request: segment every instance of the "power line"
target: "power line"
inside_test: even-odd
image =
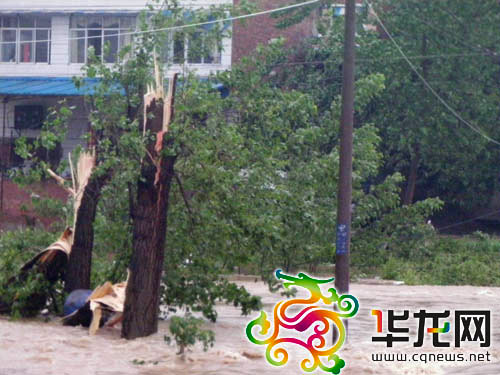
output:
[[[447,103],[434,89],[421,74],[394,39],[391,35],[371,4],[368,0],[366,2],[371,9],[377,21],[396,48],[410,67],[419,78],[434,96],[453,114],[456,118],[467,126],[474,131],[489,141],[500,146],[500,142],[498,142],[482,132],[482,130],[476,127],[466,120]]]
[[[410,56],[407,58],[416,60],[423,59],[430,59],[449,58],[468,57],[472,57],[490,55],[490,54],[485,52],[483,53],[476,53],[454,54],[440,54],[426,55]],[[340,62],[340,60],[317,60],[313,61],[309,61],[287,62],[275,64],[278,65],[300,65],[317,64],[333,62]],[[402,57],[395,57],[390,59],[382,58],[357,58],[355,62],[368,62],[381,61],[385,62],[400,61],[405,59]]]
[[[458,17],[451,12],[446,9],[447,8],[442,8],[439,3],[440,2],[435,2],[435,6],[450,16],[454,18],[456,22],[460,23],[462,26],[466,26],[464,22]],[[490,49],[481,45],[482,44],[477,44],[477,46],[468,46],[473,49],[485,51],[486,54],[492,56],[498,56],[497,52]],[[458,37],[457,40],[459,39]]]
[[[458,226],[475,221],[478,219],[489,217],[498,214],[500,214],[500,210],[495,211],[491,212],[490,213],[482,215],[466,220],[452,224],[437,228],[436,229],[440,231]]]
[[[115,37],[133,35],[137,35],[155,33],[203,26],[218,23],[223,23],[259,16],[283,11],[313,4],[318,2],[321,0],[311,0],[304,2],[290,5],[278,8],[237,16],[229,17],[221,19],[206,21],[202,22],[169,27],[147,30],[142,30],[136,31],[105,35],[104,38]],[[72,37],[57,39],[58,42],[87,39],[102,38],[103,34],[99,36]],[[39,43],[52,41],[48,39],[46,40],[37,40],[21,41],[19,42],[25,44],[38,42]],[[16,41],[9,42],[1,41],[0,44],[16,44]],[[80,29],[72,29],[77,31]]]
[[[478,46],[471,45],[465,42],[457,35],[453,34],[446,30],[434,24],[429,22],[424,18],[420,17],[416,14],[414,14],[419,12],[415,12],[412,16],[423,24],[437,32],[441,35],[446,36],[450,38],[462,46],[472,50],[481,51],[485,53],[485,55],[493,55],[493,52],[489,51],[487,52],[483,49]],[[422,8],[417,4],[418,9],[422,11]]]

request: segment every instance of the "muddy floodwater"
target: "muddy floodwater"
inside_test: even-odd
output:
[[[371,280],[352,284],[350,292],[360,300],[360,309],[357,315],[349,321],[349,340],[338,353],[347,362],[342,375],[383,374],[454,374],[477,375],[500,374],[500,288],[460,286],[408,286]],[[246,338],[244,331],[248,322],[259,314],[255,313],[250,317],[243,316],[232,306],[218,305],[218,323],[206,325],[216,331],[216,345],[206,352],[196,346],[183,360],[176,356],[176,348],[165,343],[163,338],[168,332],[168,321],[160,323],[159,334],[129,342],[120,338],[120,327],[101,329],[96,336],[88,336],[86,329],[79,327],[62,327],[55,318],[48,322],[38,320],[10,321],[4,317],[0,317],[0,375],[90,375],[120,375],[135,374],[148,375],[171,374],[263,375],[282,374],[305,374],[300,370],[299,362],[306,357],[300,348],[289,347],[289,363],[281,368],[268,365],[264,357],[264,348],[251,344]],[[387,348],[384,342],[372,342],[372,337],[376,335],[376,319],[371,313],[372,309],[410,310],[410,321],[414,321],[413,313],[423,309],[429,312],[440,312],[450,310],[452,317],[455,310],[491,310],[491,345],[482,349],[478,343],[468,343],[459,348],[455,348],[453,332],[442,334],[443,340],[452,342],[449,348],[433,348],[431,334],[427,334],[423,348],[412,347],[416,337],[416,328],[410,324],[409,342],[396,342],[392,348]],[[271,294],[263,283],[247,279],[238,283],[245,285],[252,293],[263,297],[264,309],[270,313],[275,303],[284,298],[277,294]],[[373,361],[373,355],[382,353],[407,354],[408,358],[413,355],[417,361],[395,362],[385,362]],[[462,354],[468,360],[460,362],[424,361],[430,354]]]

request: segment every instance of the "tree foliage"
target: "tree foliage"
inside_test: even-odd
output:
[[[367,8],[358,12],[356,75],[358,80],[373,74],[383,74],[385,78],[385,89],[370,101],[362,112],[357,111],[356,122],[372,122],[379,130],[384,158],[381,174],[388,175],[398,170],[405,178],[405,191],[402,195],[406,203],[425,198],[439,196],[449,204],[468,209],[489,204],[491,193],[498,189],[498,173],[494,167],[500,151],[498,145],[481,136],[478,132],[498,141],[500,134],[495,124],[498,117],[498,82],[499,67],[497,54],[498,34],[491,32],[498,22],[499,4],[494,0],[478,3],[474,1],[405,1],[379,0],[370,2],[397,43],[414,64],[420,73],[443,99],[478,131],[473,130],[453,115],[429,90],[408,65]],[[343,40],[343,17],[333,17],[331,5],[316,3],[319,36],[306,41],[291,59],[281,61],[276,67],[275,83],[282,86],[312,92],[319,106],[325,108],[340,93]],[[281,19],[284,26],[300,21],[300,17],[295,20],[288,14],[281,14]],[[357,95],[356,100],[359,105],[362,95]]]
[[[488,204],[490,194],[498,188],[498,172],[492,167],[499,156],[500,147],[480,135],[458,119],[436,99],[400,56],[390,40],[373,35],[359,39],[363,43],[359,51],[360,58],[370,59],[370,63],[361,63],[360,72],[382,72],[387,78],[387,89],[374,103],[374,110],[367,115],[380,127],[387,155],[386,169],[400,171],[408,176],[412,167],[410,162],[416,159],[417,186],[420,190],[417,197],[438,195],[450,203],[470,208],[475,206]],[[495,55],[500,36],[490,31],[498,23],[499,3],[494,1],[477,2],[473,1],[454,2],[414,1],[375,1],[375,8],[396,41],[410,58],[421,74],[446,102],[482,133],[494,139],[500,139],[500,132],[495,124],[499,115],[498,102],[499,88],[496,83],[499,72],[498,59]]]

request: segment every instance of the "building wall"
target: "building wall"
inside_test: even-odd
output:
[[[273,39],[280,37],[285,37],[287,46],[298,46],[304,39],[317,35],[316,20],[317,15],[313,12],[301,23],[285,29],[277,29],[275,26],[277,20],[268,15],[263,15],[250,18],[243,23],[237,20],[233,25],[233,33],[232,64],[237,63],[243,57],[251,54],[259,44],[266,44]],[[259,11],[274,9],[286,6],[292,3],[290,0],[248,0],[256,5]],[[333,14],[340,15],[344,14],[343,9],[345,2],[344,0],[337,0],[331,5],[335,9]],[[356,0],[357,7],[363,7],[363,0]],[[235,5],[239,4],[241,0],[234,0]]]
[[[124,12],[136,12],[145,9],[146,5],[152,2],[148,0],[58,0],[1,0],[0,5],[0,11],[16,12],[21,11],[27,12],[40,11],[46,12],[50,11],[59,12],[72,12],[76,9],[86,11],[113,12],[117,10]],[[178,5],[188,7],[207,7],[213,5],[218,5],[231,4],[233,0],[180,0]]]
[[[5,14],[39,12],[51,15],[51,36],[50,63],[22,63],[0,62],[0,77],[69,77],[81,75],[83,64],[70,63],[70,17],[75,12],[87,14],[136,14],[144,8],[148,0],[75,0],[71,2],[64,0],[26,0],[22,1],[14,0],[0,0],[0,15]],[[0,103],[0,155],[5,161],[9,147],[4,144],[9,144],[11,140],[20,136],[35,137],[39,134],[39,130],[26,130],[20,131],[14,128],[14,109],[16,105],[42,105],[46,108],[55,106],[61,98],[47,97],[9,97],[7,106],[5,128],[3,122],[3,104]],[[81,143],[81,136],[88,128],[87,112],[81,98],[69,98],[69,104],[77,104],[73,117],[70,121],[70,125],[67,140],[62,144],[64,158],[77,144]],[[194,70],[199,76],[207,76],[212,72],[229,69],[231,65],[231,51],[232,47],[231,38],[225,38],[222,43],[221,64],[190,64],[170,66],[167,74],[189,70]],[[200,1],[180,1],[181,6],[191,8],[197,8],[215,5],[232,4],[232,0],[204,0]],[[2,136],[7,139],[2,142]]]
[[[69,10],[65,13],[61,13],[63,8],[73,9],[96,9],[101,14],[111,14],[115,12],[121,13],[132,12],[137,13],[138,10],[144,9],[145,0],[112,1],[80,1],[72,2],[70,7],[66,0],[64,2],[58,1],[51,1],[48,7],[58,10],[59,14],[52,15],[51,38],[51,56],[50,63],[10,63],[0,62],[0,77],[18,76],[69,77],[81,75],[83,64],[70,63],[69,48],[69,40],[70,36],[69,27],[71,14]],[[199,76],[207,76],[213,72],[230,69],[232,49],[231,38],[224,38],[222,43],[221,64],[195,64],[175,65],[168,67],[167,74],[188,70],[194,70]],[[0,15],[12,12],[27,12],[36,8],[36,4],[40,5],[41,1],[30,0],[18,3],[8,0],[0,0]],[[231,4],[231,0],[211,0],[209,1],[185,1],[185,6],[195,8],[211,5]],[[28,7],[31,3],[32,8]]]
[[[4,106],[3,102],[4,98],[0,96],[0,155],[4,163],[8,157],[8,152],[10,148],[8,145],[10,141],[21,136],[29,138],[35,138],[40,134],[40,130],[31,130],[33,129],[23,130],[15,129],[14,124],[14,118],[15,106],[20,105],[42,105],[47,112],[50,108],[59,106],[58,102],[63,98],[33,97],[20,97],[10,98],[6,106],[5,127],[4,124]],[[68,98],[66,102],[68,106],[74,106],[73,114],[69,121],[68,133],[66,139],[62,144],[62,155],[64,159],[78,144],[83,145],[82,135],[88,131],[88,117],[83,98],[76,97],[74,98]],[[5,141],[1,138],[5,135]]]
[[[65,201],[69,195],[51,179],[31,185],[27,188],[21,188],[7,178],[7,174],[0,175],[0,231],[35,225],[43,225],[47,227],[54,222],[54,218],[49,218],[37,215],[32,208],[31,199],[32,193],[40,196],[53,198]],[[16,105],[43,105],[47,110],[51,107],[55,107],[62,98],[58,97],[11,97],[6,105],[5,116],[5,128],[4,124],[4,97],[0,96],[0,166],[6,165],[11,159],[10,155],[14,147],[9,143],[20,136],[35,137],[39,134],[40,130],[25,130],[19,131],[14,128],[14,111]],[[67,105],[74,106],[73,114],[69,121],[68,135],[62,144],[62,158],[67,158],[68,154],[79,144],[84,145],[83,134],[88,130],[88,118],[83,99],[82,97],[67,98]],[[6,138],[1,138],[4,133]]]
[[[269,15],[262,15],[247,19],[243,24],[241,21],[236,21],[233,26],[233,36],[232,63],[237,63],[243,57],[251,54],[259,44],[266,44],[271,40],[280,37],[284,37],[288,46],[299,44],[303,39],[313,36],[315,32],[315,22],[313,14],[301,23],[283,30],[275,28],[276,20]],[[250,0],[255,3],[259,10],[266,10],[278,8],[290,4],[290,0]],[[235,5],[239,4],[240,0],[234,0]]]

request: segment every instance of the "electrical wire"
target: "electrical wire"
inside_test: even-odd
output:
[[[223,23],[259,16],[284,11],[309,5],[319,2],[321,0],[310,0],[304,2],[258,12],[236,16],[202,22],[162,28],[147,30],[140,30],[114,34],[110,34],[103,36],[106,38],[123,36],[148,34],[168,31],[179,30],[188,28],[197,27],[218,23]],[[51,39],[44,40],[12,41],[0,41],[0,44],[14,44],[19,43],[23,44],[36,43],[51,42]],[[102,38],[103,34],[98,36],[76,37],[72,37],[57,39],[58,42],[87,39]],[[71,29],[78,31],[87,29]],[[16,27],[11,29],[17,29]]]
[[[492,55],[492,52],[484,49],[479,46],[475,46],[464,42],[460,36],[453,34],[446,30],[441,27],[429,22],[425,18],[417,16],[419,14],[413,14],[412,17],[419,21],[426,26],[434,31],[434,33],[437,33],[442,36],[445,36],[453,40],[457,43],[468,49],[483,52],[487,55]],[[416,5],[421,12],[423,12],[422,8],[417,3]],[[414,12],[417,13],[419,12]]]
[[[500,210],[496,210],[498,211],[494,211],[487,214],[482,215],[466,220],[452,224],[437,228],[435,229],[439,231],[459,226],[463,224],[469,223],[475,221],[475,220],[484,218],[492,216],[498,214],[500,214]]]
[[[442,11],[452,17],[456,22],[460,23],[463,27],[469,26],[465,24],[461,19],[445,8],[442,8],[439,3],[440,2],[436,2],[434,5]],[[475,45],[477,46],[468,45],[469,48],[483,51],[487,54],[493,56],[497,56],[498,54],[494,51],[480,44]]]
[[[465,57],[473,57],[491,55],[485,52],[483,53],[476,53],[454,54],[439,54],[427,55],[409,56],[408,58],[413,60],[426,59],[452,58]],[[337,62],[339,60],[317,60],[313,61],[309,61],[287,62],[275,64],[278,66],[281,65],[300,65],[317,64],[333,62]],[[383,58],[357,58],[355,62],[371,62],[378,61],[389,62],[405,60],[402,56],[389,59]]]
[[[373,13],[377,21],[403,58],[418,77],[424,84],[428,89],[457,119],[467,126],[472,130],[487,140],[495,144],[500,146],[500,142],[497,141],[486,134],[480,129],[476,127],[466,120],[443,99],[427,81],[421,74],[392,36],[380,18],[371,4],[368,0],[366,2]]]

